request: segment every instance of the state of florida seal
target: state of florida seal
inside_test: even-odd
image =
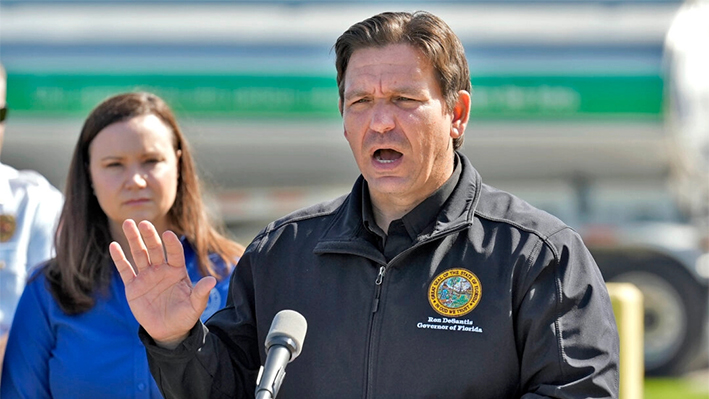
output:
[[[429,302],[434,310],[441,315],[451,317],[460,317],[470,312],[477,306],[480,301],[482,293],[481,283],[477,276],[468,270],[459,268],[444,271],[434,278],[429,288]]]

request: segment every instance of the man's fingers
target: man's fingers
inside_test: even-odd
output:
[[[142,221],[137,225],[142,236],[149,258],[151,264],[156,265],[165,263],[165,256],[162,242],[158,233],[154,226],[149,221]]]
[[[167,255],[167,263],[172,266],[176,267],[180,267],[184,268],[186,265],[184,254],[184,250],[182,244],[177,236],[171,231],[168,230],[163,233],[163,240],[165,247],[165,251]]]
[[[217,281],[213,276],[208,276],[199,280],[195,285],[191,296],[191,300],[193,308],[197,310],[201,314],[206,308],[209,299],[209,295],[211,291],[216,285]]]
[[[118,243],[114,241],[109,246],[109,250],[110,254],[123,281],[125,285],[129,284],[136,276],[135,272],[128,261],[122,249]]]
[[[139,230],[135,222],[131,219],[126,219],[122,225],[123,231],[128,241],[135,265],[138,272],[145,269],[150,265],[150,261],[147,250],[144,243]]]

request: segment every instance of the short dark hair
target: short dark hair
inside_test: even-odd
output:
[[[438,17],[425,11],[418,11],[414,13],[398,12],[387,12],[379,14],[353,25],[338,38],[334,47],[336,56],[337,80],[340,100],[344,102],[344,82],[349,60],[353,53],[359,49],[373,47],[382,47],[393,44],[408,44],[418,49],[429,61],[433,67],[442,93],[444,97],[447,110],[452,110],[457,102],[459,90],[472,91],[469,69],[463,46],[459,39],[446,23]],[[465,137],[461,136],[453,141],[454,149],[459,149]]]
[[[107,248],[112,240],[107,216],[93,193],[89,165],[89,148],[96,136],[109,125],[144,115],[155,115],[173,132],[173,149],[181,153],[178,162],[179,176],[175,201],[168,212],[168,217],[176,233],[185,235],[192,245],[198,258],[200,271],[204,275],[211,275],[220,280],[228,277],[231,268],[220,274],[212,267],[209,257],[210,252],[216,253],[229,265],[234,263],[243,252],[243,246],[226,238],[207,216],[201,196],[199,180],[189,146],[177,123],[173,112],[164,100],[152,93],[134,92],[116,95],[104,101],[91,111],[84,124],[75,147],[65,187],[65,201],[55,238],[56,258],[49,262],[45,271],[52,293],[62,309],[69,314],[82,313],[94,306],[94,291],[106,287],[114,271]]]

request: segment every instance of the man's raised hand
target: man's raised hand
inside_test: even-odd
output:
[[[129,219],[122,224],[123,231],[128,241],[135,268],[131,265],[118,242],[112,242],[109,247],[110,254],[125,285],[126,295],[131,310],[139,323],[160,346],[174,348],[180,344],[198,321],[207,304],[210,291],[216,284],[216,279],[210,276],[203,278],[193,287],[186,269],[183,247],[178,237],[172,231],[165,231],[161,238],[153,225],[147,221],[142,221],[137,225],[133,220]]]

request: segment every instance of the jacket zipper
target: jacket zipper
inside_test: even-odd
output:
[[[376,340],[374,336],[376,314],[379,309],[380,298],[382,289],[383,279],[387,270],[387,266],[380,266],[378,274],[375,281],[375,295],[372,308],[371,319],[371,325],[369,333],[369,340],[367,356],[367,366],[364,399],[369,398],[373,389],[373,380],[371,376],[374,374],[374,364],[375,360],[373,354]],[[424,244],[438,239],[442,237],[464,229],[468,227],[466,224],[445,232],[447,233],[431,237],[424,241],[418,242],[411,247],[394,257],[388,264],[392,264],[404,254]]]
[[[378,310],[383,280],[386,270],[386,266],[380,266],[378,274],[375,281],[375,294],[372,308],[370,329],[369,334],[369,343],[367,353],[367,368],[364,398],[368,398],[373,387],[372,378],[371,378],[374,368],[374,364],[375,360],[373,354],[375,343],[374,331],[375,329],[375,315]]]
[[[376,313],[378,309],[379,304],[379,300],[381,292],[381,286],[383,279],[384,276],[386,272],[386,266],[381,266],[379,270],[379,273],[375,281],[375,295],[372,313]]]

